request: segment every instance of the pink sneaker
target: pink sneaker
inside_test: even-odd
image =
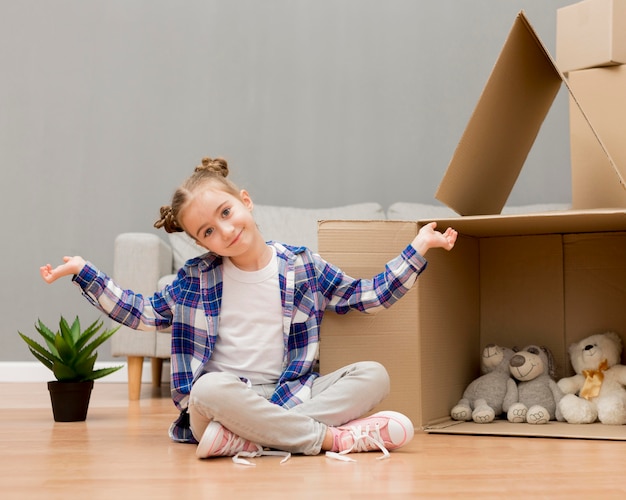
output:
[[[207,427],[196,449],[196,456],[200,458],[206,458],[220,456],[235,456],[239,453],[246,452],[246,456],[255,456],[263,451],[262,447],[238,436],[231,432],[216,421],[211,421]],[[255,455],[248,455],[249,453]]]
[[[232,457],[234,463],[242,465],[256,465],[241,457],[251,458],[263,456],[279,456],[284,457],[281,464],[287,461],[291,455],[287,452],[266,450],[261,446],[236,435],[215,421],[211,421],[207,427],[196,449],[196,456],[199,458],[205,458],[223,456],[228,456]]]
[[[414,427],[409,418],[400,413],[392,411],[382,411],[366,417],[349,422],[339,427],[329,427],[334,439],[333,448],[327,455],[338,459],[342,455],[356,452],[383,451],[383,458],[389,457],[389,451],[397,449],[409,443],[414,435]]]

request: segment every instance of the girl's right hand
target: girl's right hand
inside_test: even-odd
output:
[[[40,273],[42,277],[47,283],[51,283],[62,277],[70,275],[76,275],[82,270],[86,263],[86,262],[81,256],[72,256],[74,257],[65,256],[63,259],[64,263],[54,268],[49,264],[40,267]]]

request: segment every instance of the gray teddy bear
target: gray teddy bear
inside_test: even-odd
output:
[[[481,357],[481,367],[482,375],[470,383],[465,390],[461,399],[452,409],[450,414],[453,419],[459,421],[468,421],[472,420],[477,423],[490,423],[515,401],[517,394],[516,385],[509,371],[509,363],[515,353],[512,349],[491,344],[483,349]]]
[[[516,353],[510,360],[510,373],[517,382],[516,390],[517,394],[514,403],[504,409],[507,413],[507,419],[511,422],[525,422],[533,424],[544,424],[551,420],[564,421],[558,405],[563,395],[554,378],[555,367],[551,351],[547,348],[534,345],[529,345]]]

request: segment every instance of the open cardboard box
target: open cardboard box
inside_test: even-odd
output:
[[[323,374],[357,360],[378,360],[386,366],[392,379],[392,394],[375,409],[392,409],[407,414],[417,427],[430,432],[619,439],[626,440],[626,426],[584,425],[550,422],[545,425],[513,424],[501,419],[488,425],[451,421],[449,411],[458,401],[468,383],[479,375],[480,350],[488,343],[521,347],[532,343],[550,347],[557,365],[557,379],[571,374],[567,350],[569,344],[594,333],[613,329],[626,339],[626,209],[602,208],[504,216],[499,215],[560,85],[566,81],[522,12],[519,14],[436,195],[463,217],[437,220],[439,227],[453,226],[461,233],[454,251],[433,250],[427,254],[429,265],[409,294],[390,309],[374,315],[354,313],[342,317],[329,313],[325,316],[321,334],[320,366]],[[318,234],[320,254],[354,277],[370,277],[381,271],[386,262],[400,253],[426,221],[320,221]],[[621,189],[621,176],[596,133],[605,161],[593,168],[607,168],[604,178]],[[600,193],[604,186],[594,185],[589,188]]]

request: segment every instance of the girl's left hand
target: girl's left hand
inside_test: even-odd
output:
[[[431,223],[424,225],[419,231],[412,243],[412,246],[417,250],[420,255],[424,256],[429,249],[434,248],[442,248],[449,251],[454,247],[458,235],[457,231],[449,227],[443,233],[436,231],[437,223],[432,221]]]

